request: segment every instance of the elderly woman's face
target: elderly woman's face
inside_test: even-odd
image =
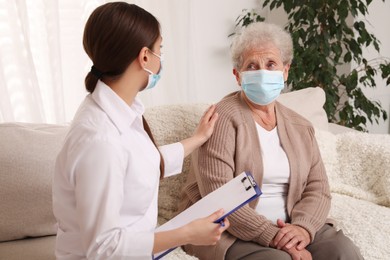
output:
[[[258,70],[262,69],[267,70],[283,70],[283,63],[281,57],[280,51],[276,48],[272,46],[267,47],[251,49],[243,53],[243,62],[241,70],[243,71]]]
[[[269,44],[271,45],[250,49],[243,53],[242,59],[243,61],[240,70],[233,74],[237,75],[236,76],[239,84],[240,84],[239,75],[237,72],[247,71],[262,70],[276,70],[283,71],[284,75],[284,79],[286,82],[288,75],[288,71],[289,67],[288,65],[284,66],[279,49],[274,46],[275,45]]]

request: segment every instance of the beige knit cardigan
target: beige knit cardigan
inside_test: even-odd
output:
[[[192,163],[190,172],[183,190],[179,211],[183,210],[244,171],[248,171],[252,173],[256,181],[261,187],[263,175],[263,167],[259,140],[254,120],[250,109],[242,98],[241,92],[235,92],[222,99],[217,105],[216,110],[219,115],[214,132],[210,139],[192,155]],[[311,123],[298,114],[277,102],[275,108],[277,123],[277,129],[281,144],[287,155],[290,167],[290,180],[287,201],[287,212],[291,223],[307,229],[313,241],[316,232],[324,225],[330,209],[330,191],[327,177]],[[227,231],[223,233],[220,241],[214,246],[185,246],[184,249],[190,254],[206,260],[224,259],[227,250],[234,242],[236,238],[246,241],[252,241],[267,247],[278,231],[278,227],[261,215],[257,214],[255,210],[257,203],[261,202],[261,197],[228,216],[231,225]]]

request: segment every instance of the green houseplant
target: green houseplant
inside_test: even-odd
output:
[[[326,94],[326,101],[324,108],[328,114],[328,121],[363,131],[367,131],[366,127],[367,121],[379,123],[379,119],[387,120],[387,114],[379,102],[368,99],[361,89],[365,87],[376,88],[375,76],[379,75],[386,80],[386,85],[390,85],[390,64],[388,58],[379,57],[373,60],[368,60],[363,57],[363,49],[372,45],[379,55],[380,47],[380,41],[367,30],[365,22],[358,18],[367,16],[369,6],[372,0],[318,0],[314,1],[306,0],[265,0],[262,5],[262,9],[267,7],[271,10],[282,7],[289,17],[285,29],[291,33],[294,45],[294,58],[289,74],[288,85],[293,90],[316,86],[322,87]],[[251,23],[265,21],[263,17],[254,10],[243,10],[242,14],[236,19],[236,27],[245,27]],[[342,65],[352,68],[346,73],[339,70]]]

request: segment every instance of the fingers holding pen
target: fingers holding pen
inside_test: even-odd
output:
[[[205,218],[201,218],[191,222],[187,226],[188,234],[190,238],[190,243],[194,245],[215,245],[220,239],[223,232],[228,228],[229,228],[230,224],[229,220],[226,218],[221,221],[216,223],[216,221],[223,216],[223,210],[221,209],[206,217]]]

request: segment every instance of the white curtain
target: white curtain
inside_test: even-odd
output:
[[[62,84],[61,61],[59,36],[58,1],[12,1],[0,0],[0,117],[2,121],[49,122],[60,121],[64,119],[64,110],[62,94]]]
[[[84,72],[88,62],[86,55],[82,52],[81,39],[83,26],[90,12],[99,5],[107,1],[77,0],[16,0],[12,1],[0,0],[0,122],[10,122],[15,121],[37,123],[64,123],[71,119],[76,108],[69,112],[68,103],[73,107],[73,102],[79,102],[85,95],[85,91],[74,91],[76,83],[82,86]]]

